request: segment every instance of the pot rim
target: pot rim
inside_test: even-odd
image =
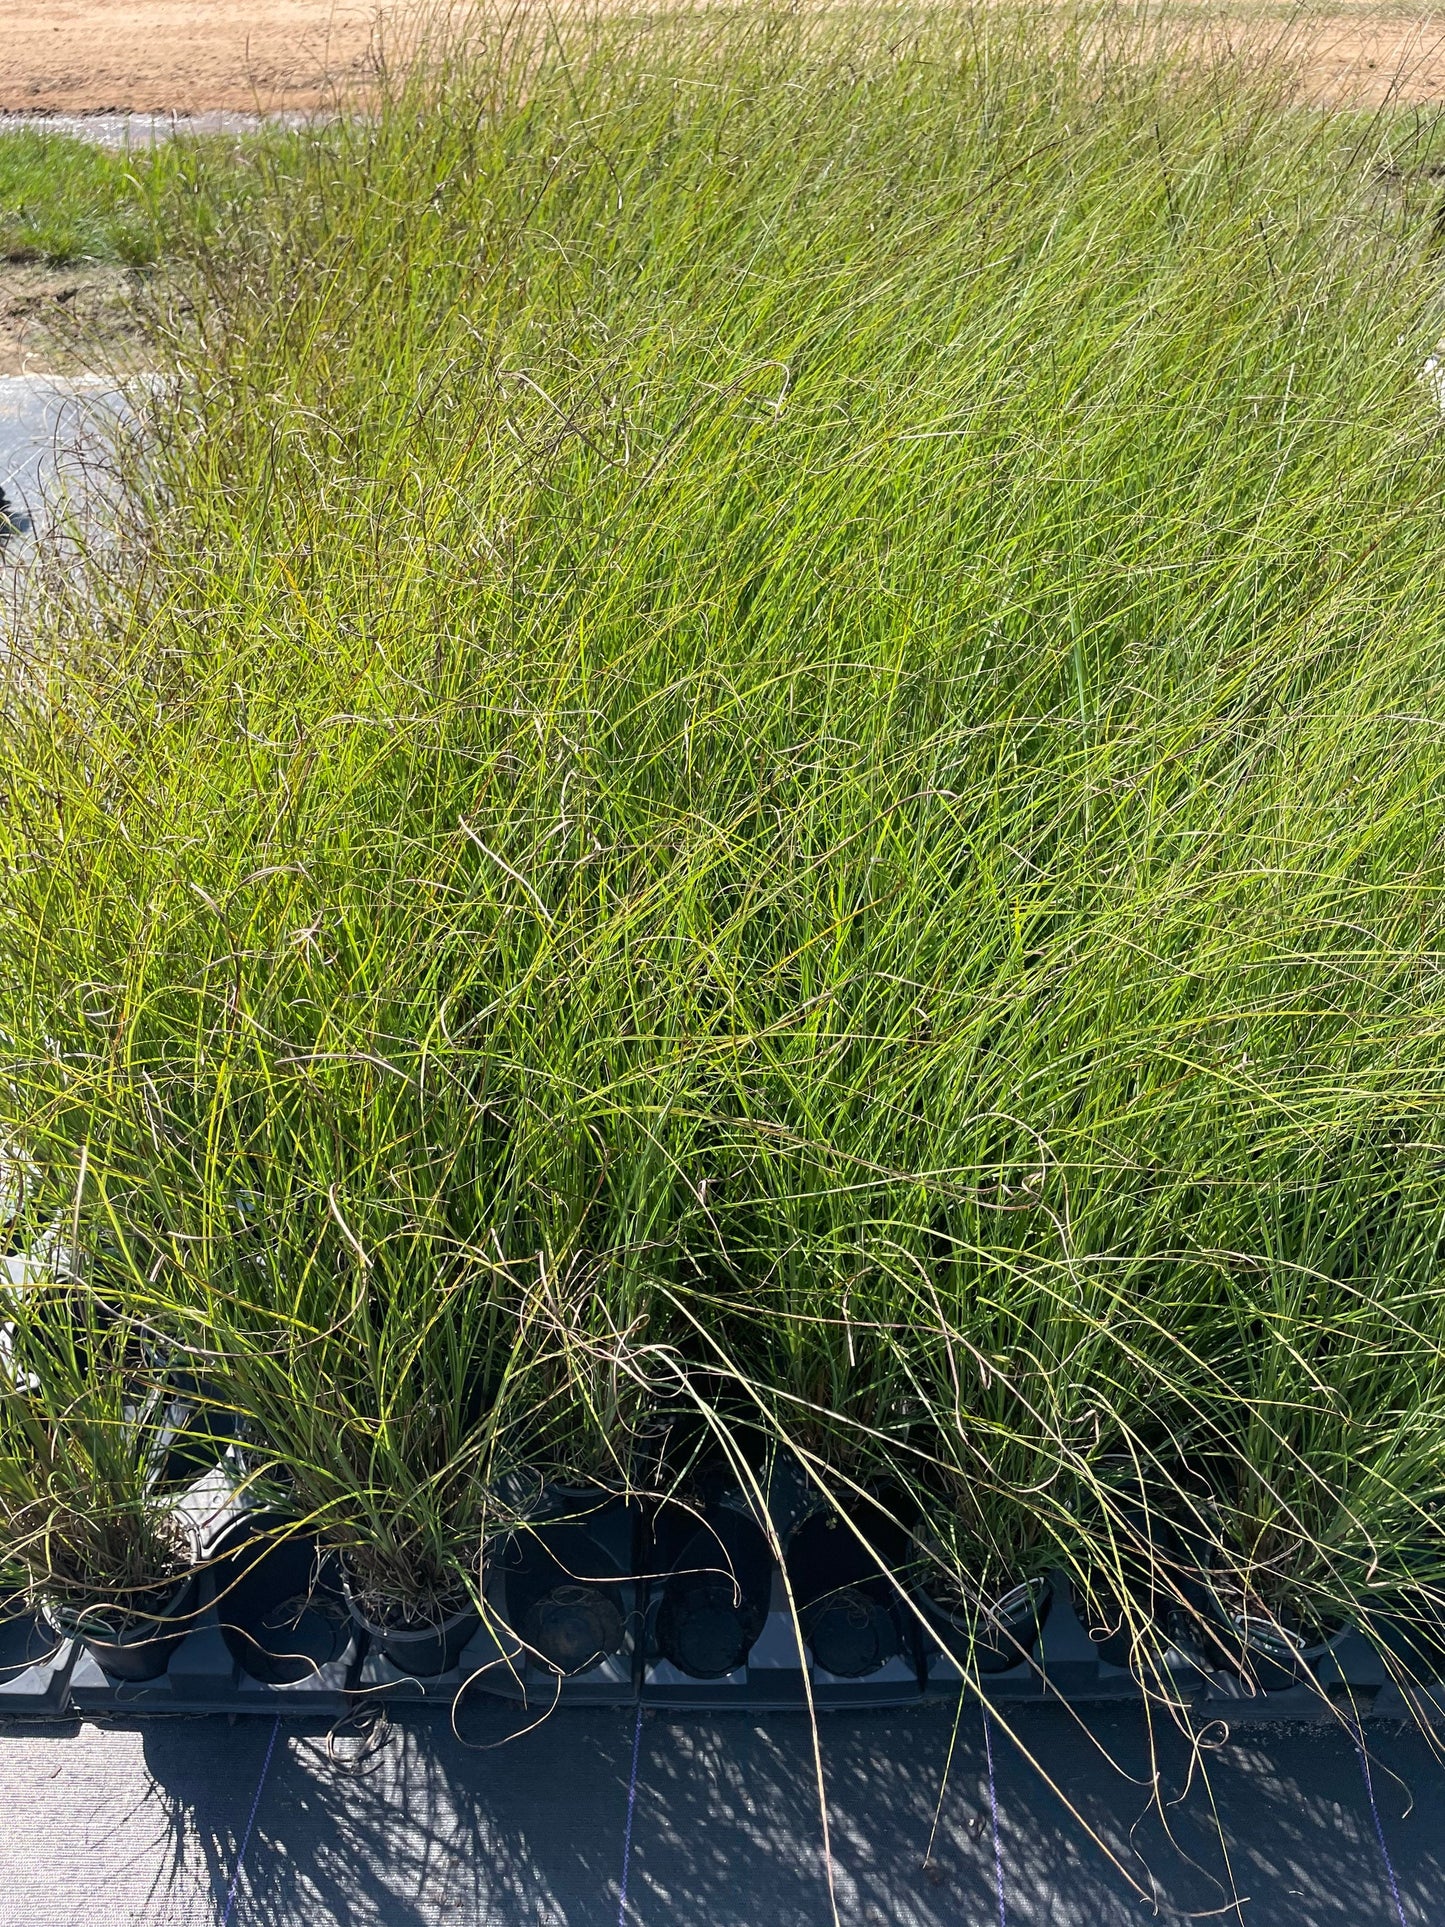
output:
[[[100,1622],[92,1627],[85,1624],[88,1614],[115,1610],[115,1601],[98,1601],[94,1607],[75,1608],[51,1595],[42,1595],[37,1603],[36,1612],[60,1637],[75,1638],[87,1643],[113,1645],[143,1644],[160,1637],[169,1637],[173,1622],[183,1622],[188,1616],[182,1609],[193,1593],[200,1574],[193,1569],[181,1577],[161,1599],[155,1612],[118,1614],[120,1624]],[[159,1594],[162,1581],[153,1590]],[[157,1633],[153,1628],[171,1629]]]
[[[1324,1656],[1334,1649],[1351,1630],[1351,1623],[1347,1618],[1321,1639],[1311,1641],[1273,1617],[1253,1616],[1246,1613],[1224,1613],[1225,1622],[1247,1651],[1262,1658],[1285,1664],[1307,1662]]]
[[[627,1497],[624,1485],[597,1481],[550,1480],[534,1475],[531,1468],[521,1467],[502,1475],[490,1488],[507,1510],[495,1532],[497,1536],[506,1536],[516,1530],[587,1519]]]
[[[1280,1664],[1307,1662],[1328,1654],[1351,1631],[1352,1621],[1346,1614],[1319,1639],[1312,1639],[1291,1627],[1262,1605],[1258,1611],[1250,1611],[1248,1601],[1242,1610],[1233,1608],[1218,1592],[1213,1582],[1214,1575],[1205,1573],[1204,1588],[1209,1604],[1220,1625],[1239,1640],[1244,1650]]]
[[[1041,1575],[1016,1582],[989,1601],[980,1600],[977,1613],[970,1615],[939,1600],[929,1591],[925,1580],[917,1580],[914,1590],[928,1609],[959,1630],[973,1634],[990,1625],[1003,1629],[1025,1617],[1025,1607],[1031,1607],[1034,1618],[1039,1616],[1046,1600],[1052,1597],[1053,1583],[1050,1575]]]
[[[343,1574],[343,1588],[349,1612],[354,1622],[376,1638],[391,1643],[401,1640],[432,1640],[452,1632],[469,1618],[480,1616],[477,1606],[469,1596],[461,1607],[439,1618],[407,1623],[390,1623],[374,1620],[364,1610],[352,1588],[349,1574]]]

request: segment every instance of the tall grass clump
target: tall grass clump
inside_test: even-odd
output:
[[[755,1456],[783,1448],[832,1495],[887,1492],[956,1595],[976,1601],[1058,1562],[1131,1598],[1147,1565],[1187,1604],[1196,1567],[1219,1611],[1315,1629],[1440,1578],[1442,1095],[1439,411],[1416,373],[1442,328],[1431,208],[1422,198],[1434,124],[1322,114],[1297,100],[1287,71],[1189,47],[1130,15],[952,9],[481,25],[384,90],[375,111],[255,156],[246,221],[187,255],[193,310],[163,338],[177,381],[156,395],[134,552],[50,616],[12,666],[0,949],[5,1034],[0,1126],[40,1173],[39,1215],[63,1213],[239,1409],[298,1497],[386,1587],[440,1597],[471,1566],[508,1471],[626,1484],[658,1407]]]
[[[63,1284],[29,1287],[23,1298],[0,1293],[0,1494],[0,1602],[22,1594],[58,1629],[112,1635],[149,1616],[193,1574],[200,1552],[197,1523],[176,1500],[188,1461],[173,1423],[174,1409],[152,1335],[143,1321],[107,1306],[97,1297]]]

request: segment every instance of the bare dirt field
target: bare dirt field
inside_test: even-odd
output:
[[[0,111],[71,113],[128,110],[190,113],[209,110],[304,111],[331,103],[338,88],[348,92],[365,83],[381,9],[372,0],[0,0]]]
[[[1329,7],[1321,10],[1231,7],[1218,13],[1221,29],[1230,39],[1262,46],[1275,41],[1302,64],[1308,90],[1321,101],[1381,105],[1394,101],[1422,105],[1445,103],[1445,5],[1413,8],[1362,6]]]
[[[212,111],[308,111],[364,89],[377,50],[396,38],[396,23],[415,11],[400,0],[0,0],[0,111],[72,114],[122,110],[185,114]],[[1260,45],[1279,39],[1304,56],[1310,90],[1321,100],[1445,102],[1445,3],[1421,6],[1328,4],[1311,11],[1286,4],[1185,0],[1170,10],[1192,25]]]

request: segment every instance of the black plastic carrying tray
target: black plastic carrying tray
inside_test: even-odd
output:
[[[654,1512],[605,1496],[587,1509],[541,1522],[499,1548],[488,1567],[482,1614],[448,1672],[419,1678],[394,1662],[350,1609],[334,1564],[312,1540],[274,1535],[271,1520],[242,1517],[212,1554],[183,1632],[152,1679],[117,1679],[75,1638],[61,1638],[29,1613],[0,1617],[0,1718],[213,1713],[339,1718],[369,1701],[450,1703],[465,1691],[511,1700],[538,1712],[566,1704],[642,1705],[677,1711],[788,1710],[900,1706],[968,1691],[994,1703],[1156,1701],[1230,1719],[1330,1718],[1332,1699],[1348,1699],[1354,1717],[1445,1719],[1445,1682],[1429,1679],[1401,1688],[1370,1641],[1349,1629],[1310,1665],[1310,1682],[1264,1693],[1226,1672],[1206,1672],[1196,1657],[1168,1650],[1144,1685],[1128,1667],[1107,1664],[1079,1616],[1065,1575],[1052,1574],[1042,1630],[1030,1657],[969,1680],[922,1613],[885,1580],[872,1592],[837,1587],[821,1601],[809,1601],[774,1559],[728,1576],[728,1599],[751,1588],[754,1609],[744,1653],[728,1652],[726,1625],[709,1626],[711,1678],[677,1665],[677,1632],[665,1623],[680,1584],[697,1588],[697,1541],[686,1540],[681,1569]],[[847,1612],[825,1624],[818,1615],[842,1597]],[[846,1673],[820,1665],[815,1645],[839,1665],[847,1655]]]

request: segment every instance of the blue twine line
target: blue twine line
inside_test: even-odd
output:
[[[281,1723],[281,1716],[278,1712],[275,1719],[238,1854],[222,1918],[221,1927],[229,1927],[234,1909],[242,1869],[257,1815],[263,1791],[270,1768]]]
[[[1357,1723],[1354,1738],[1366,1790],[1380,1852],[1387,1875],[1396,1913],[1400,1927],[1409,1927],[1402,1900],[1396,1874],[1386,1842],[1382,1821],[1374,1793],[1368,1758]]]
[[[994,1769],[988,1712],[985,1704],[982,1708],[983,1728],[988,1778],[988,1787],[994,1851],[996,1887],[999,1927],[1007,1927],[1004,1878]]]
[[[618,1919],[618,1927],[626,1927],[628,1888],[634,1817],[637,1793],[643,1718],[643,1711],[640,1705],[637,1710],[633,1741],[624,1838]]]

